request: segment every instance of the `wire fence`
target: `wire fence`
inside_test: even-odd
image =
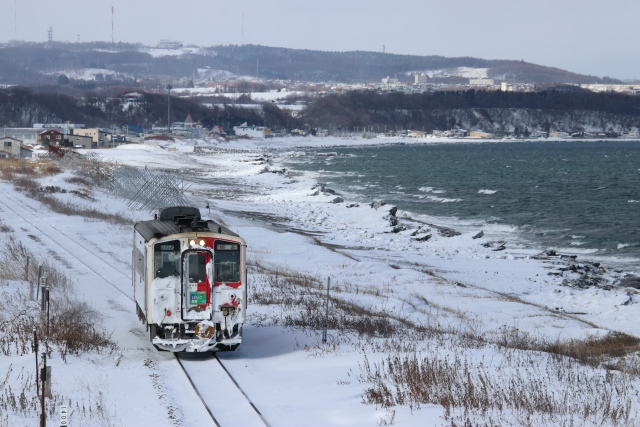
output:
[[[120,164],[113,160],[105,158],[95,153],[80,154],[72,150],[57,147],[49,146],[48,158],[56,162],[60,168],[71,171],[88,178],[97,185],[106,190],[109,196],[126,202],[127,206],[132,209],[153,212],[169,206],[184,206],[189,204],[184,194],[189,187],[182,178],[175,174]]]

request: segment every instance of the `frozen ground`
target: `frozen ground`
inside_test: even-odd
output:
[[[95,68],[80,68],[78,69],[73,69],[58,71],[51,72],[45,73],[51,75],[58,75],[65,74],[69,79],[85,80],[94,81],[97,74],[101,74],[104,76],[113,76],[121,79],[126,77],[130,77],[130,75],[123,73],[116,72],[112,70]]]
[[[156,142],[95,151],[113,160],[137,166],[173,170],[192,183],[189,198],[207,216],[206,203],[211,205],[211,216],[246,238],[251,269],[249,288],[255,302],[280,276],[297,276],[319,281],[332,277],[332,312],[349,305],[355,313],[387,313],[398,325],[426,325],[447,333],[411,343],[414,332],[383,337],[359,335],[336,327],[329,331],[329,345],[322,345],[317,328],[292,328],[285,325],[305,321],[304,316],[279,304],[250,304],[251,322],[245,327],[244,342],[235,353],[222,354],[220,358],[272,426],[381,425],[451,425],[443,405],[422,404],[420,410],[394,404],[389,410],[362,403],[364,391],[372,381],[363,366],[380,362],[389,354],[415,353],[440,360],[460,360],[495,379],[513,380],[512,388],[526,381],[544,381],[559,396],[568,389],[577,406],[601,398],[607,386],[602,379],[598,398],[586,379],[579,387],[557,374],[551,382],[546,376],[555,362],[538,352],[503,351],[492,345],[469,345],[465,338],[472,334],[494,343],[512,336],[551,341],[603,336],[611,330],[637,335],[638,298],[632,289],[573,288],[562,285],[562,278],[547,274],[560,268],[557,259],[538,260],[531,258],[540,252],[511,245],[498,252],[480,244],[514,239],[514,231],[508,227],[415,215],[401,207],[390,216],[391,206],[354,205],[346,193],[340,203],[330,203],[338,196],[318,186],[314,175],[282,170],[280,163],[286,157],[328,152],[332,146],[401,142],[396,139],[287,138],[278,140],[198,141],[199,149],[180,143]],[[101,391],[113,425],[196,426],[213,424],[172,356],[157,352],[149,343],[134,311],[130,281],[131,227],[55,213],[16,190],[7,181],[0,181],[0,217],[14,230],[12,234],[40,256],[53,257],[77,280],[77,293],[105,316],[103,321],[120,347],[115,353],[68,357],[66,363],[53,353],[53,388],[74,403],[88,401],[86,390]],[[152,214],[127,211],[126,203],[110,199],[97,189],[92,193],[95,201],[77,200],[72,192],[55,196],[139,220]],[[33,355],[0,357],[1,369],[33,370]],[[593,379],[604,378],[604,369],[566,365],[566,372]],[[523,425],[521,414],[514,408],[496,414],[497,425]],[[41,179],[41,184],[73,189],[82,187],[68,182],[67,173]],[[212,383],[211,391],[230,401],[216,408],[233,424],[234,403]],[[606,422],[594,415],[585,422],[569,412],[561,419],[592,425],[636,425]],[[35,420],[12,414],[7,425],[37,425]],[[556,418],[533,417],[535,425],[561,425]],[[613,394],[629,401],[630,412],[638,411],[638,399]],[[471,412],[472,426],[486,421],[486,416]],[[638,385],[634,376],[623,387],[631,393]],[[392,217],[406,229],[393,234]],[[208,361],[202,361],[202,375],[208,375]],[[510,362],[527,359],[525,368]],[[5,288],[10,291],[21,284],[8,283]],[[86,425],[101,425],[89,418]],[[450,229],[461,233],[450,238]],[[481,230],[484,237],[472,239]]]

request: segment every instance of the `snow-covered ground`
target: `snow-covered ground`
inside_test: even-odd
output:
[[[173,91],[180,96],[223,96],[231,99],[239,97],[242,93],[238,92],[234,93],[222,93],[216,92],[216,88],[203,87],[205,88],[177,88]],[[281,92],[257,92],[247,93],[245,94],[250,95],[253,100],[260,101],[268,101],[284,99],[292,95],[297,95],[304,94],[304,92]]]
[[[201,49],[190,47],[186,47],[175,49],[169,49],[149,47],[150,48],[144,48],[139,50],[140,52],[144,52],[149,54],[153,57],[176,56],[181,56],[185,54],[193,53],[197,53]]]
[[[559,258],[533,259],[539,252],[512,244],[496,252],[495,241],[514,241],[515,233],[510,227],[418,215],[386,205],[355,204],[348,194],[337,195],[319,185],[314,174],[284,171],[281,163],[291,156],[326,154],[332,147],[381,143],[412,142],[416,140],[313,138],[197,142],[198,148],[179,142],[154,141],[107,150],[91,150],[119,163],[178,172],[191,184],[188,198],[208,217],[207,202],[211,207],[211,217],[239,233],[247,242],[250,267],[249,292],[255,297],[270,286],[268,270],[318,280],[331,277],[334,312],[340,302],[366,312],[385,313],[410,325],[428,325],[448,332],[412,343],[418,354],[440,360],[462,360],[493,378],[513,380],[513,391],[523,382],[541,380],[555,365],[594,381],[607,374],[599,368],[565,365],[538,352],[499,351],[492,345],[471,344],[459,337],[474,335],[494,343],[507,336],[524,336],[528,340],[560,341],[604,335],[611,330],[636,335],[640,309],[633,289],[574,288],[562,285],[562,277],[547,274],[563,266]],[[77,295],[91,303],[104,317],[103,323],[120,347],[116,352],[67,357],[66,363],[53,352],[53,387],[75,406],[87,401],[87,390],[101,390],[113,425],[213,425],[173,357],[153,349],[135,313],[130,282],[131,227],[55,213],[16,190],[8,181],[0,181],[0,216],[17,238],[40,256],[58,256],[62,267],[77,280]],[[365,366],[377,364],[389,354],[412,353],[404,348],[409,335],[383,338],[329,330],[329,345],[321,344],[319,330],[286,327],[288,317],[297,315],[276,304],[250,304],[250,323],[245,328],[243,344],[234,352],[219,357],[272,426],[383,425],[450,425],[443,405],[422,403],[420,410],[412,410],[406,405],[395,405],[389,410],[363,402],[364,390],[370,386]],[[94,201],[77,199],[74,193],[55,194],[55,197],[140,220],[152,214],[128,211],[125,201],[112,200],[97,188],[93,193]],[[570,388],[560,373],[546,385],[558,395],[565,385],[576,403],[599,399],[587,384]],[[33,371],[33,356],[0,356],[1,369]],[[69,183],[70,173],[41,178],[41,184],[80,190],[81,185]],[[498,425],[523,425],[515,411],[508,408],[496,417]],[[233,423],[234,402],[227,401],[216,408]],[[36,421],[11,414],[8,425],[36,425]],[[210,391],[225,400],[227,394],[212,379]],[[534,418],[534,425],[559,425],[558,419]],[[630,393],[639,386],[635,377],[624,383]],[[637,398],[622,396],[630,402],[632,414],[639,409]],[[487,420],[472,412],[471,425]],[[202,375],[207,375],[211,361],[202,361]],[[393,220],[406,229],[393,232]],[[602,424],[597,416],[592,416],[590,425]],[[526,357],[525,367],[512,363]],[[85,425],[100,425],[87,417]],[[570,411],[562,420],[574,419]],[[481,230],[485,236],[473,238]]]
[[[59,71],[53,71],[44,74],[53,75],[58,75],[65,74],[69,79],[83,80],[94,81],[97,74],[101,74],[104,76],[111,76],[116,77],[119,79],[125,78],[129,78],[132,76],[130,74],[117,72],[112,70],[95,68],[81,68],[77,69],[71,69]]]
[[[408,73],[408,75],[424,72],[427,76],[431,78],[440,77],[447,77],[456,76],[468,78],[487,78],[487,74],[488,68],[457,67],[453,68],[415,71]]]

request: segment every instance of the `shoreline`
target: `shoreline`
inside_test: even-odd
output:
[[[454,290],[439,291],[451,295],[438,303],[464,307],[470,316],[480,319],[489,327],[505,321],[496,319],[505,316],[523,329],[555,337],[561,331],[564,336],[576,337],[599,332],[590,327],[585,330],[583,321],[611,330],[634,334],[640,310],[634,300],[636,289],[613,286],[624,274],[611,270],[603,271],[581,256],[577,258],[555,255],[540,256],[544,250],[509,244],[502,248],[500,242],[512,239],[513,227],[485,223],[479,228],[460,229],[455,221],[414,214],[403,210],[401,206],[390,216],[390,205],[373,207],[346,199],[340,203],[330,203],[337,195],[320,191],[313,173],[282,173],[280,163],[287,151],[292,152],[304,144],[292,144],[275,151],[262,149],[263,140],[244,140],[211,144],[201,141],[196,144],[202,148],[194,152],[194,145],[160,142],[161,148],[154,143],[104,151],[104,155],[116,160],[143,166],[194,170],[198,176],[189,190],[201,211],[208,202],[218,218],[247,238],[251,249],[251,233],[263,234],[257,228],[265,227],[285,240],[296,234],[306,243],[294,249],[297,257],[319,243],[333,253],[344,255],[345,262],[356,262],[357,270],[365,267],[375,282],[384,282],[411,289],[421,289],[420,283],[433,280],[449,284]],[[509,295],[546,313],[531,315],[515,307],[503,309],[500,313],[488,314],[485,308],[469,304],[463,295],[470,287],[490,299],[502,299]],[[565,319],[575,326],[560,329],[552,318],[563,313],[581,313],[576,320]],[[297,266],[307,274],[334,274],[311,261]],[[414,220],[460,231],[460,235],[444,236],[433,226],[406,226]],[[275,261],[285,266],[292,260],[288,258]],[[481,229],[485,233],[482,238],[472,239]],[[541,322],[533,320],[539,315],[550,318]],[[399,225],[407,228],[394,233],[393,228]],[[336,274],[358,275],[350,270]],[[582,286],[567,286],[565,280]],[[258,253],[257,258],[273,258]],[[258,252],[271,250],[258,247]],[[399,277],[407,285],[399,285]]]

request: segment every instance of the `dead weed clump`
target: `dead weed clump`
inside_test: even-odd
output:
[[[50,160],[39,158],[35,160],[29,160],[18,158],[11,158],[7,159],[0,159],[0,178],[4,180],[14,180],[16,174],[24,177],[28,176],[35,177],[49,176],[57,174],[61,172],[58,166]]]
[[[0,232],[5,233],[10,233],[14,232],[14,229],[10,226],[4,223],[4,222],[1,218],[0,220]]]
[[[379,362],[371,364],[366,356],[360,367],[359,382],[367,384],[362,402],[389,409],[395,406],[407,406],[413,411],[426,404],[435,404],[443,407],[445,421],[451,426],[482,425],[546,426],[551,425],[616,426],[637,425],[638,389],[633,377],[623,373],[589,369],[568,358],[560,359],[514,350],[496,366],[472,359],[451,348],[447,352],[431,349],[425,354],[391,354]]]
[[[273,324],[280,324],[285,326],[316,330],[323,329],[325,322],[326,290],[325,286],[319,278],[282,268],[269,266],[254,261],[250,267],[261,273],[254,278],[249,299],[250,303],[272,306],[276,304],[280,308],[279,312],[274,312],[268,319]],[[393,316],[387,311],[377,310],[372,307],[367,308],[337,296],[339,293],[334,290],[329,299],[330,306],[327,324],[329,329],[361,336],[388,337],[404,333],[408,330],[402,325],[406,320]]]
[[[517,329],[504,329],[495,342],[500,348],[542,352],[550,354],[557,358],[568,357],[584,365],[596,368],[603,367],[610,369],[619,370],[632,374],[640,372],[640,368],[629,366],[625,362],[626,357],[640,352],[640,339],[622,332],[609,332],[606,336],[596,337],[590,337],[583,339],[560,340],[552,341],[525,333]]]

